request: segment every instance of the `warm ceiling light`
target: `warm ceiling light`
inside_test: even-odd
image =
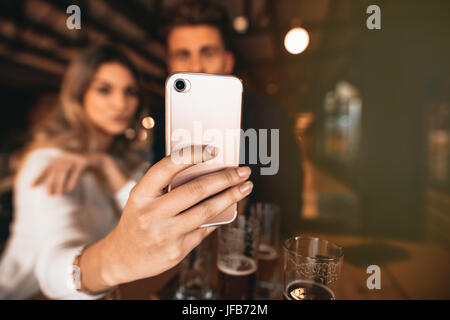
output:
[[[146,129],[151,129],[153,128],[155,124],[155,120],[151,117],[148,116],[142,119],[142,126]]]
[[[248,21],[247,17],[243,16],[239,16],[233,19],[233,26],[235,30],[239,33],[244,33],[247,31],[249,22]]]
[[[303,28],[301,28],[297,27],[292,29],[286,34],[284,42],[285,47],[288,52],[292,54],[299,54],[301,53],[308,47],[309,43],[309,35],[307,31]]]

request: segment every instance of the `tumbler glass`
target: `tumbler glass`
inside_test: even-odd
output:
[[[337,298],[337,292],[343,261],[343,252],[342,248],[331,242],[317,238],[309,237],[296,236],[285,241],[283,246],[284,254],[284,264],[283,295],[285,299],[292,300],[333,300]]]

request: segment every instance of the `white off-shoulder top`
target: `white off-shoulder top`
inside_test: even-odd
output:
[[[102,296],[93,296],[82,293],[74,289],[71,273],[74,258],[85,245],[98,241],[109,233],[119,221],[119,215],[112,201],[116,201],[119,208],[123,209],[131,190],[143,173],[142,169],[115,194],[115,199],[111,199],[104,194],[92,174],[86,173],[81,177],[75,189],[71,192],[61,196],[48,196],[46,185],[32,187],[32,183],[43,169],[54,159],[62,154],[62,150],[51,148],[34,150],[27,158],[15,181],[13,194],[14,198],[14,218],[10,228],[10,236],[0,261],[0,299],[24,299],[34,294],[40,289],[47,297],[55,299],[96,299]]]

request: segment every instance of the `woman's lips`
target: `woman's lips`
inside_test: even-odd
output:
[[[131,117],[120,116],[116,116],[118,117],[114,117],[113,119],[115,122],[119,122],[124,123],[129,122],[130,118]]]

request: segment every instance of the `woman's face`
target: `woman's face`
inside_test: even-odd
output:
[[[109,135],[115,136],[122,134],[129,127],[138,107],[139,101],[137,83],[131,71],[118,62],[108,62],[100,65],[94,76],[92,81],[85,94],[83,104],[87,115],[90,121],[99,129]]]

